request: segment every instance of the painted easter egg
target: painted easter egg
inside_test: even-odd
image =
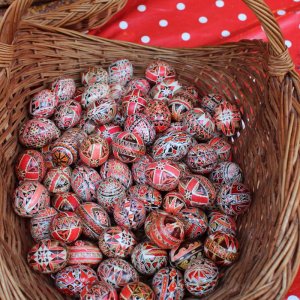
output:
[[[122,289],[120,293],[119,298],[121,300],[155,300],[155,296],[153,291],[149,286],[144,283],[140,281],[141,282],[132,282],[125,285]]]
[[[213,292],[216,287],[218,283],[219,277],[219,273],[218,268],[214,262],[208,259],[201,258],[203,259],[198,259],[193,261],[187,269],[184,274],[184,281],[186,289],[193,295],[198,296],[205,296]]]
[[[50,203],[50,196],[48,190],[42,184],[37,181],[23,181],[15,190],[13,196],[13,208],[16,214],[22,217],[32,217],[38,213],[42,210],[48,207]]]
[[[169,255],[170,264],[180,270],[185,271],[193,260],[201,258],[205,257],[204,256],[204,247],[203,243],[199,240],[194,240],[196,241],[185,241],[182,243],[176,248],[170,250]]]
[[[37,181],[41,182],[44,177],[46,173],[46,168],[45,161],[43,156],[39,151],[35,150],[25,150],[18,156],[16,161],[15,168],[16,174],[19,181],[24,181],[22,180],[31,181]]]
[[[144,78],[134,78],[130,80],[126,86],[126,94],[127,94],[132,91],[136,89],[141,90],[141,92],[145,95],[147,95],[150,90],[150,85],[148,81]]]
[[[237,226],[236,222],[234,218],[228,215],[215,211],[210,214],[209,221],[208,233],[211,234],[216,232],[220,232],[231,235],[236,235],[237,227]]]
[[[60,193],[67,192],[70,190],[71,186],[71,171],[70,167],[56,167],[58,168],[53,168],[48,170],[46,174],[43,182],[44,186],[48,189],[49,192],[54,193]]]
[[[63,294],[69,296],[75,296],[75,297],[79,296],[84,287],[88,285],[92,284],[98,281],[97,275],[95,271],[91,267],[84,265],[73,265],[65,268],[58,272],[55,277],[55,285],[58,291]]]
[[[30,219],[30,232],[32,237],[36,242],[40,241],[44,239],[49,239],[51,238],[50,229],[50,225],[52,220],[58,213],[55,209],[51,207],[47,207],[47,208],[41,210]]]
[[[151,62],[147,67],[145,72],[145,76],[147,80],[154,84],[158,83],[166,79],[175,79],[176,75],[176,72],[173,66],[172,66],[168,63],[164,61],[158,60]]]
[[[163,134],[167,134],[175,132],[181,132],[181,131],[185,132],[185,130],[183,126],[182,122],[172,122],[169,128],[163,132]]]
[[[145,95],[141,90],[137,89],[131,91],[122,98],[122,105],[123,115],[127,117],[128,116],[143,112],[145,110],[148,101],[146,96]]]
[[[80,300],[118,300],[118,295],[116,290],[111,285],[107,283],[102,281],[97,281],[99,282],[85,286],[82,290],[80,294]]]
[[[76,89],[76,85],[74,79],[66,77],[59,77],[61,78],[57,78],[52,84],[51,89],[59,103],[64,102],[70,99],[74,96]]]
[[[170,191],[176,188],[179,182],[180,174],[180,168],[174,163],[167,159],[163,159],[151,163],[147,165],[145,172],[147,183],[153,187],[161,191]]]
[[[182,300],[184,296],[184,291],[185,289],[183,276],[180,271],[175,268],[171,267],[166,267],[159,270],[154,276],[152,280],[152,286],[157,300]]]
[[[127,229],[123,227],[118,226],[114,226],[104,230],[99,237],[99,247],[105,256],[110,257],[114,257],[125,258],[131,254],[136,244],[137,244],[136,239],[133,233]]]
[[[100,235],[103,230],[111,226],[111,222],[109,217],[106,211],[99,205],[95,203],[91,202],[86,202],[78,207],[75,212],[81,220],[82,225],[83,229],[83,234],[89,238],[93,240],[98,240]]]
[[[89,119],[87,115],[87,111],[85,110],[83,110],[81,119],[80,120],[76,127],[81,129],[81,130],[87,134],[90,134],[94,132],[97,126],[97,125],[93,120]]]
[[[164,101],[167,105],[169,100],[173,97],[175,93],[181,89],[181,85],[177,80],[173,79],[166,79],[158,83],[152,87],[149,93],[150,97],[154,99],[155,100]]]
[[[111,145],[112,141],[115,137],[116,136],[123,131],[121,127],[112,123],[107,123],[96,128],[95,131],[98,135],[102,135],[105,138],[109,145]]]
[[[108,72],[104,69],[101,67],[90,67],[84,72],[82,72],[81,77],[81,81],[83,85],[91,85],[96,83],[100,83],[107,84],[108,82]]]
[[[231,145],[224,139],[220,137],[215,137],[208,142],[208,144],[214,148],[218,156],[218,160],[219,162],[231,160],[232,152],[231,154],[232,149]]]
[[[119,258],[110,258],[101,262],[97,270],[98,275],[100,280],[112,285],[115,289],[119,289],[126,285],[127,283],[132,282],[139,282],[139,276],[137,272],[131,264],[124,260]]]
[[[209,113],[213,116],[215,114],[215,110],[225,99],[224,97],[218,94],[208,94],[201,99],[201,107],[203,108]]]
[[[53,161],[52,154],[52,144],[49,144],[39,149],[41,153],[43,156],[46,168],[48,169],[56,167]]]
[[[30,101],[29,108],[29,113],[35,118],[48,118],[52,116],[54,114],[56,106],[58,105],[58,100],[52,92],[52,91],[48,89],[44,89],[34,95]]]
[[[147,145],[151,145],[154,141],[156,136],[156,132],[154,124],[151,122],[147,116],[141,113],[136,113],[136,114],[128,116],[125,122],[124,126],[124,130],[128,132],[133,132],[131,133],[137,134],[142,138],[146,146]]]
[[[22,145],[29,148],[41,148],[48,144],[52,142],[60,136],[60,131],[52,121],[44,118],[38,119],[32,119],[25,122],[21,127],[19,131],[19,140]]]
[[[66,245],[58,241],[46,239],[39,242],[32,247],[29,251],[27,255],[27,261],[30,267],[35,271],[39,273],[48,274],[56,273],[65,267],[67,263],[69,256],[69,252]]]
[[[177,192],[171,191],[166,194],[163,199],[163,208],[167,213],[174,214],[176,215],[180,210],[186,207],[186,204],[184,198],[181,194]]]
[[[146,154],[145,154],[132,164],[131,170],[132,172],[133,180],[138,184],[144,184],[146,183],[145,170],[147,166],[149,163],[154,161],[154,160],[150,155]]]
[[[112,122],[113,123],[118,125],[122,127],[124,127],[125,122],[126,118],[126,117],[123,113],[122,107],[121,105],[117,105],[117,111],[115,117]]]
[[[110,64],[108,68],[109,79],[109,83],[118,83],[124,86],[132,79],[133,75],[133,66],[131,62],[127,59],[119,59]]]
[[[121,84],[117,83],[112,83],[110,84],[109,85],[110,91],[109,96],[114,99],[118,104],[122,98],[125,94],[127,94],[126,90]]]
[[[172,120],[176,122],[181,121],[183,117],[184,113],[185,113],[194,107],[192,103],[188,97],[185,97],[183,93],[178,93],[174,95],[173,96],[168,102],[168,106],[171,113]]]
[[[214,170],[210,173],[209,178],[213,183],[225,184],[229,184],[235,182],[242,182],[243,180],[243,176],[242,171],[238,164],[231,162],[221,162],[216,165],[216,166]]]
[[[185,208],[180,211],[177,215],[178,218],[183,222],[184,226],[185,237],[188,239],[193,239],[198,238],[204,234],[207,231],[208,227],[208,220],[206,215],[203,211],[198,208]]]
[[[76,102],[81,103],[82,94],[83,94],[85,88],[82,86],[78,87],[77,87],[72,99],[74,99]]]
[[[59,193],[54,195],[52,199],[52,204],[54,208],[60,211],[74,211],[80,206],[81,202],[81,200],[75,193],[71,192],[66,192],[64,193]]]
[[[126,198],[126,192],[125,188],[117,179],[110,177],[106,179],[101,181],[97,190],[97,202],[108,212],[112,214],[114,210],[114,206],[121,200]]]
[[[84,201],[90,201],[96,198],[96,192],[101,180],[101,178],[97,171],[87,166],[81,165],[83,166],[78,166],[73,170],[71,180],[71,185],[74,192]]]
[[[168,262],[168,256],[167,251],[158,247],[150,242],[142,242],[135,247],[132,253],[131,258],[132,263],[136,270],[140,273],[144,275],[152,275],[162,268],[167,266]]]
[[[102,83],[96,83],[86,87],[82,95],[81,99],[81,103],[82,107],[86,109],[89,105],[98,100],[105,98],[109,96],[110,89],[108,84]]]

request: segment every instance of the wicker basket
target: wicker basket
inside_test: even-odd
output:
[[[250,212],[239,219],[239,237],[242,247],[241,259],[228,269],[219,287],[209,299],[269,299],[281,299],[292,282],[300,263],[299,222],[300,214],[299,201],[300,165],[299,152],[300,130],[300,91],[299,78],[286,48],[279,28],[271,12],[262,0],[244,0],[260,20],[269,39],[269,44],[259,41],[244,41],[224,45],[191,49],[166,49],[144,46],[85,35],[79,32],[105,23],[113,14],[124,6],[126,0],[80,0],[70,6],[59,8],[56,12],[24,18],[26,10],[33,0],[15,0],[7,12],[0,26],[0,233],[0,297],[5,300],[24,299],[62,299],[49,280],[31,271],[26,262],[26,252],[32,243],[29,237],[27,222],[15,215],[11,207],[11,197],[15,184],[14,161],[19,149],[17,134],[19,126],[27,117],[27,106],[30,96],[40,90],[60,74],[68,74],[79,80],[79,72],[90,65],[102,63],[105,67],[114,59],[126,57],[133,61],[138,74],[142,75],[146,64],[157,57],[172,63],[177,69],[182,81],[194,82],[202,95],[211,92],[219,93],[230,99],[234,99],[244,107],[246,127],[236,142],[235,157],[244,170],[247,184],[253,188],[254,200]]]

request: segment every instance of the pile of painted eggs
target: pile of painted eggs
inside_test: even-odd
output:
[[[28,263],[34,271],[44,274],[52,274],[57,290],[65,295],[85,299],[164,300],[183,299],[184,295],[206,296],[216,288],[225,267],[232,265],[239,257],[236,218],[247,210],[251,201],[249,188],[244,184],[242,171],[238,164],[232,161],[232,144],[241,124],[241,112],[234,102],[216,94],[203,95],[193,86],[178,80],[175,69],[167,62],[157,60],[148,65],[143,78],[133,77],[134,71],[131,62],[126,58],[111,63],[107,70],[98,65],[83,72],[80,86],[70,77],[57,78],[48,89],[42,89],[31,98],[29,111],[32,118],[24,122],[19,131],[19,141],[25,149],[18,155],[15,168],[19,183],[13,195],[13,208],[17,215],[30,219],[30,230],[34,243],[28,254]]]

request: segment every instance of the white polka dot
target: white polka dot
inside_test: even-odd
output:
[[[142,42],[145,43],[149,43],[150,41],[150,37],[148,36],[142,36],[141,39]]]
[[[202,23],[203,24],[208,22],[208,21],[207,17],[203,16],[202,17],[198,17],[200,18],[198,19],[200,23]]]
[[[138,5],[137,10],[140,12],[145,12],[146,10],[146,6],[144,5]]]
[[[286,11],[284,10],[278,10],[277,13],[278,15],[282,16],[286,14]]]
[[[292,45],[292,42],[289,40],[285,40],[285,44],[289,49]]]
[[[164,27],[168,26],[168,21],[164,19],[163,19],[159,21],[159,25],[162,27]]]
[[[128,28],[128,23],[125,21],[121,21],[119,24],[120,29],[123,29],[124,30]]]
[[[238,15],[238,19],[241,21],[246,21],[247,19],[247,15],[243,13],[241,13]]]
[[[224,6],[224,1],[222,0],[217,0],[215,3],[216,6],[220,8]]]
[[[300,300],[297,296],[291,295],[292,296],[288,296],[287,300]]]
[[[185,8],[185,4],[183,3],[177,3],[176,8],[179,10],[184,10]]]
[[[223,30],[221,33],[222,37],[226,37],[230,36],[230,32],[227,30]]]
[[[182,40],[187,41],[190,39],[190,34],[186,32],[184,32],[184,34],[183,32],[181,36]]]
[[[300,2],[300,0],[292,0],[295,2]]]

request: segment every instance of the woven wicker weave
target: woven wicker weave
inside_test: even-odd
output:
[[[33,0],[15,0],[0,25],[0,213],[0,299],[61,299],[49,280],[31,271],[26,262],[26,252],[32,243],[29,238],[27,222],[15,215],[11,207],[11,197],[15,182],[13,164],[19,149],[17,134],[19,126],[27,117],[27,106],[30,96],[61,74],[68,74],[79,80],[79,72],[96,63],[106,66],[113,60],[124,56],[133,61],[138,74],[142,76],[146,64],[157,57],[174,64],[183,81],[194,82],[202,95],[211,92],[219,93],[230,99],[236,99],[245,111],[246,128],[236,142],[235,152],[236,160],[243,168],[247,184],[253,188],[254,200],[249,213],[239,219],[239,237],[242,247],[241,259],[227,271],[219,287],[210,299],[239,300],[268,299],[281,299],[292,282],[300,261],[299,228],[300,211],[299,206],[300,161],[299,156],[300,126],[300,91],[299,78],[285,46],[280,30],[271,12],[262,0],[244,0],[260,20],[269,39],[269,44],[258,41],[243,41],[215,47],[204,47],[196,49],[164,49],[108,40],[82,34],[77,31],[104,24],[113,14],[124,6],[124,0],[80,0],[55,12],[39,16],[22,17]]]

